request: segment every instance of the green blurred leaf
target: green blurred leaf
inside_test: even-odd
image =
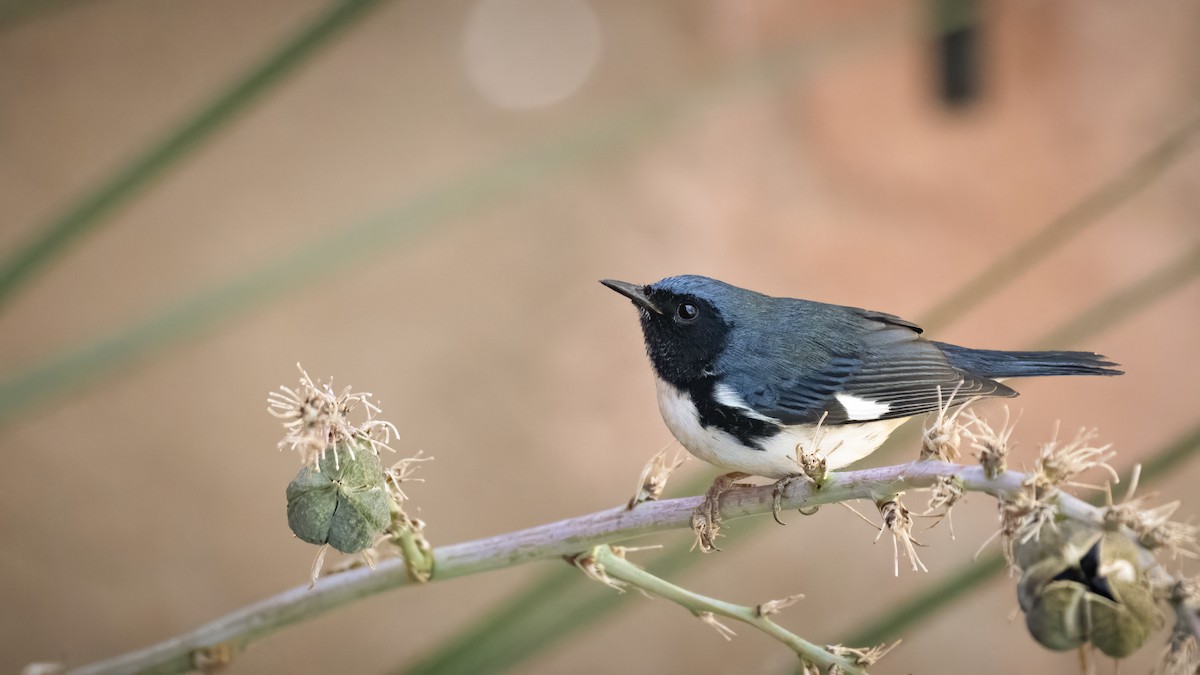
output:
[[[344,0],[334,4],[288,39],[265,59],[242,76],[189,118],[100,182],[98,186],[75,202],[63,213],[36,230],[31,239],[0,263],[0,308],[28,278],[74,241],[99,225],[107,215],[134,196],[264,94],[368,9],[381,4],[381,0]],[[17,4],[11,11],[33,12],[34,4]]]

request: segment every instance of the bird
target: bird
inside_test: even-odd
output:
[[[742,478],[756,476],[776,480],[776,500],[787,483],[805,474],[800,459],[803,453],[818,453],[825,469],[837,469],[869,456],[906,420],[976,398],[1018,396],[1000,379],[1060,375],[1120,375],[1117,364],[1096,353],[1077,351],[1008,351],[968,348],[927,339],[919,325],[889,313],[787,297],[773,297],[700,275],[680,275],[643,285],[605,278],[599,283],[629,299],[637,309],[646,349],[655,377],[658,408],[669,431],[691,455],[728,472],[715,481],[693,520],[702,550],[714,550],[719,496]]]

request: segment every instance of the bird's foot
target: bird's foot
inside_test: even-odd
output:
[[[749,485],[735,482],[750,475],[742,472],[734,472],[717,477],[706,493],[703,502],[694,512],[692,518],[692,528],[697,538],[697,544],[704,553],[719,550],[715,545],[715,540],[718,535],[720,527],[720,497],[726,492],[736,487],[745,487]]]
[[[795,481],[806,481],[810,482],[819,490],[820,484],[810,476],[804,473],[799,473],[790,475],[778,480],[773,486],[773,491],[772,514],[776,522],[782,525],[786,524],[779,517],[782,507],[782,501],[784,493]],[[807,510],[803,508],[797,510],[803,515],[814,515],[820,507],[814,506]]]
[[[802,445],[797,444],[795,459],[799,472],[785,477],[776,482],[773,487],[773,493],[772,514],[777,523],[784,524],[779,517],[782,506],[783,493],[790,485],[798,480],[805,480],[812,483],[814,489],[819,490],[827,480],[827,462],[824,456],[815,450],[809,451]],[[801,508],[797,510],[804,515],[812,515],[816,513],[819,507],[815,506],[808,510]]]

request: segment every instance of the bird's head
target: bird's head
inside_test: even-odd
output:
[[[675,386],[682,387],[697,379],[715,374],[714,366],[727,345],[740,310],[758,294],[704,276],[686,275],[667,278],[649,285],[641,285],[615,280],[601,280],[603,285],[629,298],[638,309],[648,354],[658,375]]]

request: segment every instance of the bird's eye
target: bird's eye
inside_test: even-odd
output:
[[[678,306],[677,315],[681,320],[690,321],[696,318],[699,312],[694,305],[687,303],[683,303]]]

